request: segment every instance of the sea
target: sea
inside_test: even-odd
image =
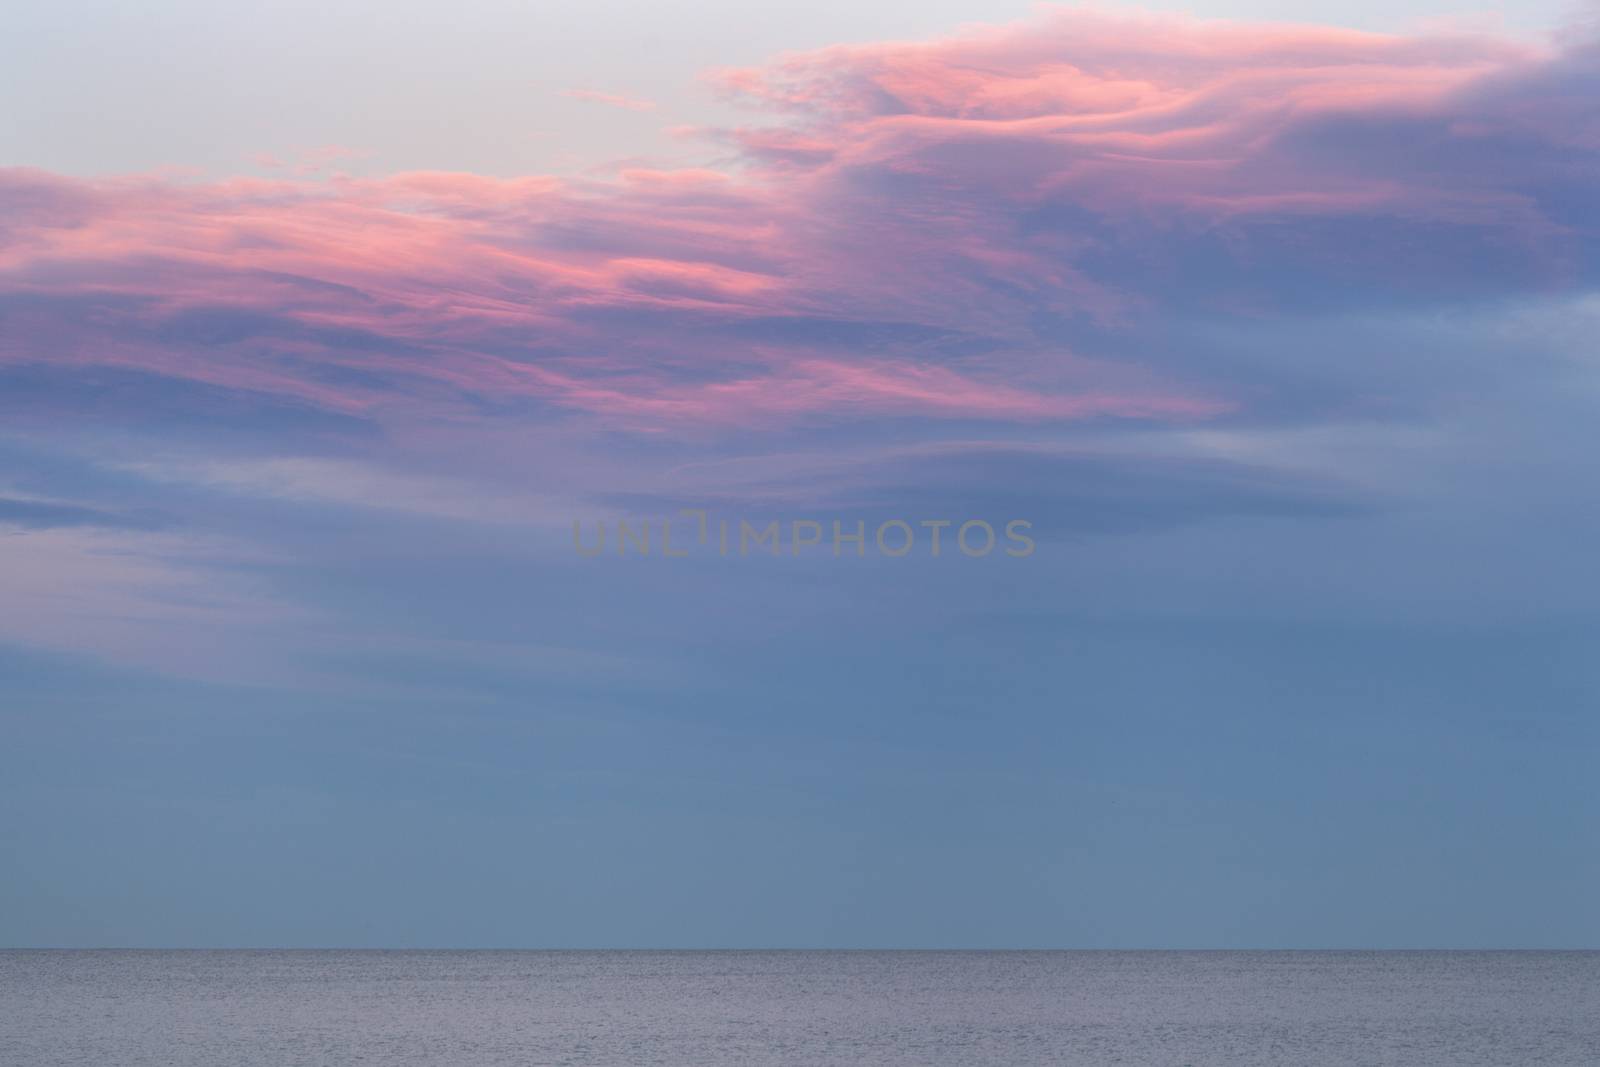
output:
[[[181,1067],[651,1065],[702,1067],[781,1065],[1135,1065],[1139,1067],[1469,1067],[1600,1066],[1600,952],[1265,951],[175,951],[27,950],[0,952],[0,1065],[7,1067]]]

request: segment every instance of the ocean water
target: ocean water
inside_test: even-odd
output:
[[[290,1067],[294,1065],[684,1065],[1073,1065],[1426,1067],[1600,1066],[1600,952],[1028,952],[0,951],[0,1063],[8,1067]]]

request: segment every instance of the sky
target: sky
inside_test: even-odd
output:
[[[989,3],[638,6],[513,4],[47,5],[24,0],[0,51],[0,422],[0,946],[1319,948],[1600,946],[1600,584],[1600,432],[1600,46],[1581,7],[1230,3],[1138,9]]]

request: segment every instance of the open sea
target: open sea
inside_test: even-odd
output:
[[[0,951],[0,1063],[7,1067],[188,1067],[608,1065],[1052,1065],[1256,1066],[1600,1066],[1600,952],[1302,952],[460,951]]]

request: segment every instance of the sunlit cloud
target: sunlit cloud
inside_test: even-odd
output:
[[[0,277],[11,323],[0,352],[6,363],[130,368],[362,415],[466,403],[529,402],[638,428],[882,414],[1008,420],[1208,418],[1246,403],[1207,375],[1127,348],[1120,326],[1206,304],[1214,313],[1260,315],[1324,306],[1465,300],[1576,287],[1594,275],[1592,105],[1573,92],[1589,70],[1578,58],[1478,36],[1409,37],[1065,12],[930,43],[840,46],[718,76],[724,88],[788,119],[727,133],[744,157],[745,173],[632,169],[609,183],[420,172],[383,178],[181,184],[154,178],[83,180],[10,169],[0,181],[7,219]],[[574,89],[581,98],[639,103]]]

